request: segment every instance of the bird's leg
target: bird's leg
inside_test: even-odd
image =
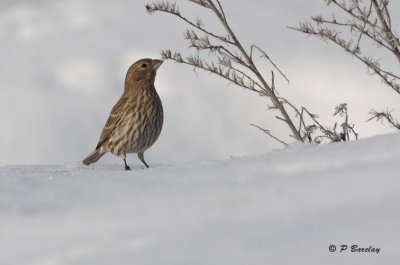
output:
[[[131,168],[127,165],[126,160],[127,159],[123,159],[124,161],[125,166],[125,170],[131,170]]]
[[[149,165],[145,162],[144,157],[144,152],[140,152],[139,154],[138,152],[138,157],[144,165],[148,168],[149,168]]]

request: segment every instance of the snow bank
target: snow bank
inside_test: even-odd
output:
[[[400,173],[400,134],[392,134],[349,143],[318,146],[297,144],[285,150],[274,151],[261,156],[233,158],[227,161],[216,161],[179,165],[154,165],[149,169],[143,169],[138,162],[132,171],[124,172],[122,164],[101,164],[85,167],[78,162],[74,164],[50,166],[30,165],[0,167],[0,264],[8,265],[133,264],[232,265],[299,264],[397,264],[400,259],[398,252],[400,228]],[[352,244],[362,248],[379,248],[380,252],[351,252]],[[336,253],[328,251],[331,244],[337,245]],[[348,249],[340,253],[340,245],[348,245]]]

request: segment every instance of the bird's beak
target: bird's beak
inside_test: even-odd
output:
[[[163,62],[162,60],[152,60],[152,64],[153,70],[157,70],[161,65]]]

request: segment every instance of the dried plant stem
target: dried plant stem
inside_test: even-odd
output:
[[[391,28],[388,23],[386,19],[387,17],[390,21],[390,16],[386,6],[387,6],[388,3],[385,4],[383,3],[385,7],[384,8],[386,11],[386,18],[379,6],[376,0],[370,0],[373,5],[378,16],[387,40],[390,44],[393,50],[393,52],[397,58],[400,64],[400,52],[399,47],[400,45],[397,37],[397,41],[393,34]]]
[[[398,94],[400,94],[400,74],[393,72],[393,69],[387,70],[380,64],[380,60],[369,54],[371,49],[362,47],[362,37],[365,36],[371,41],[379,47],[383,47],[393,55],[400,64],[400,45],[399,38],[392,29],[390,13],[387,7],[390,1],[386,0],[367,0],[363,1],[345,0],[340,1],[336,0],[326,0],[328,5],[332,3],[336,5],[339,9],[347,14],[351,18],[346,22],[341,22],[336,19],[334,15],[332,19],[326,19],[321,16],[311,17],[315,24],[307,22],[300,23],[300,27],[289,27],[289,28],[311,35],[317,36],[324,40],[330,41],[336,44],[357,59],[365,64],[371,71],[379,76],[383,82],[394,90]],[[351,35],[349,39],[342,38],[343,32],[335,29],[339,27],[348,29]]]
[[[390,125],[399,130],[400,130],[400,124],[397,120],[397,119],[393,117],[391,113],[394,112],[388,110],[379,112],[375,110],[371,110],[370,113],[370,117],[367,121],[367,122],[374,119],[383,123],[385,119]]]
[[[256,127],[258,129],[262,131],[268,135],[272,138],[279,142],[285,146],[287,147],[288,145],[287,143],[281,140],[275,136],[271,134],[269,130],[264,129],[254,124],[250,124],[250,126]]]
[[[292,133],[294,138],[299,141],[303,141],[303,140],[300,134],[296,129],[291,119],[285,109],[283,105],[278,99],[272,89],[267,83],[263,77],[258,70],[254,63],[252,58],[247,53],[231,29],[224,15],[217,9],[212,1],[208,1],[211,7],[214,12],[218,17],[232,39],[234,44],[240,51],[243,56],[246,60],[250,68],[257,77],[262,84],[275,107],[280,111],[284,118],[283,120],[287,123]],[[216,1],[222,10],[219,0]],[[262,53],[269,59],[265,52]]]
[[[316,115],[312,115],[302,107],[301,112],[291,103],[287,99],[280,97],[275,87],[274,74],[272,70],[271,79],[271,84],[268,83],[257,67],[253,59],[253,55],[257,51],[261,53],[261,58],[265,58],[289,83],[289,79],[286,76],[271,59],[265,51],[253,44],[247,52],[231,28],[227,20],[226,15],[219,0],[188,0],[209,10],[218,18],[227,35],[224,37],[218,34],[213,33],[205,28],[201,20],[197,17],[197,22],[192,22],[181,14],[176,4],[172,4],[168,2],[159,2],[146,5],[146,8],[149,13],[159,11],[171,14],[176,16],[195,29],[186,31],[184,38],[190,42],[190,47],[196,49],[197,53],[185,58],[178,52],[173,52],[169,49],[161,51],[163,59],[173,60],[180,63],[192,66],[196,69],[202,69],[219,76],[241,87],[265,97],[268,97],[273,104],[269,108],[277,111],[281,114],[275,118],[286,123],[291,131],[290,136],[296,140],[303,142],[307,141],[312,142],[320,136],[312,138],[312,134],[318,131],[322,132],[325,136],[335,142],[339,137],[335,131],[331,131],[317,122]],[[273,135],[270,131],[253,124],[251,124],[282,144],[288,146],[286,142]],[[294,111],[299,121],[298,129],[295,125],[296,119],[291,118],[285,107],[285,104]],[[313,125],[307,125],[303,115],[306,111],[313,121]],[[215,62],[201,58],[202,51],[206,51]],[[204,34],[203,36],[199,36],[196,30]]]
[[[346,22],[341,22],[336,19],[334,15],[332,19],[326,19],[321,16],[311,17],[316,26],[309,22],[300,23],[300,26],[295,28],[291,27],[290,28],[307,34],[317,36],[324,40],[330,41],[341,47],[355,58],[362,62],[388,86],[392,88],[397,94],[400,94],[400,73],[394,73],[392,68],[386,68],[380,64],[380,60],[370,54],[372,49],[362,47],[362,37],[364,36],[378,47],[384,47],[384,51],[392,55],[400,64],[400,44],[399,37],[392,28],[391,16],[388,8],[389,0],[367,0],[363,1],[355,0],[326,0],[328,6],[332,3],[351,18]],[[375,119],[379,121],[387,120],[392,126],[400,130],[397,120],[392,117],[391,112],[385,111],[379,112],[370,110],[370,120]],[[352,36],[347,39],[341,37],[343,33],[336,28],[347,28]]]

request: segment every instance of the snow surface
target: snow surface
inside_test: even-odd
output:
[[[0,167],[0,265],[119,264],[246,265],[287,264],[400,264],[399,248],[400,244],[400,134],[391,134],[353,142],[320,146],[297,144],[286,149],[252,157],[234,157],[229,160],[177,165],[154,165],[149,169],[144,169],[133,155],[128,158],[134,170],[125,173],[122,164],[97,164],[86,168],[78,162],[65,165],[17,165]],[[343,244],[380,248],[380,253],[329,252],[328,247],[332,244],[339,246]]]

